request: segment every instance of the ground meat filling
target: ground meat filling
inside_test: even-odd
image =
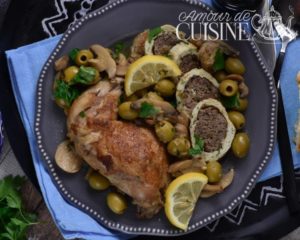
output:
[[[214,107],[205,107],[200,110],[197,117],[197,121],[195,129],[195,135],[202,139],[204,142],[204,148],[205,152],[211,152],[216,151],[220,149],[222,145],[222,141],[225,139],[227,130],[227,122],[224,116],[220,113],[218,109]]]
[[[181,58],[180,68],[183,73],[185,73],[195,68],[199,68],[200,67],[200,63],[197,56],[194,54],[189,54]]]
[[[172,47],[176,45],[180,40],[177,37],[175,33],[171,32],[165,32],[159,36],[155,39],[153,49],[153,53],[156,55],[167,55]]]
[[[185,87],[185,89],[183,93],[183,102],[184,106],[191,110],[201,101],[209,98],[218,99],[219,96],[218,91],[219,93],[218,88],[213,85],[210,81],[205,78],[198,76],[193,76],[187,83]]]

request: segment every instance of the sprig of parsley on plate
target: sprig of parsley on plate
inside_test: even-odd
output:
[[[21,240],[26,239],[26,232],[29,226],[38,223],[36,222],[37,218],[36,215],[28,213],[23,209],[20,191],[23,183],[25,179],[19,176],[14,177],[8,176],[1,180],[0,181],[0,239],[7,240]]]
[[[195,144],[194,147],[189,149],[189,155],[194,156],[200,155],[204,150],[204,140],[199,137],[196,135],[194,135],[195,140]]]
[[[159,113],[159,110],[156,108],[151,104],[147,102],[143,102],[141,105],[140,111],[139,113],[139,117],[141,118],[145,118],[152,117]]]
[[[148,42],[151,42],[153,39],[154,38],[160,33],[163,31],[161,27],[155,27],[157,28],[150,29],[148,35]]]

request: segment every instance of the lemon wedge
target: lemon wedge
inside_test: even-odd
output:
[[[181,75],[181,71],[175,62],[168,58],[163,56],[153,55],[147,55],[142,57],[130,65],[128,69],[127,73],[125,77],[125,92],[127,96],[131,95],[135,92],[142,89],[155,84],[160,80],[167,77],[175,77]]]
[[[207,176],[201,173],[190,172],[180,176],[171,182],[168,187],[165,194],[166,199],[165,206],[165,212],[168,219],[173,225],[185,231],[187,230],[189,222],[192,216],[195,206],[203,188],[207,184],[208,180]]]

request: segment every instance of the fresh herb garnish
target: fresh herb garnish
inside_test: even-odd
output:
[[[189,155],[194,156],[200,155],[204,150],[204,140],[199,137],[196,135],[194,135],[195,141],[195,145],[194,147],[189,149]]]
[[[78,53],[80,50],[81,49],[75,48],[71,50],[68,55],[69,55],[70,59],[74,62],[75,62],[76,57]]]
[[[35,214],[31,214],[27,212],[23,209],[20,191],[25,178],[18,176],[16,177],[8,176],[1,180],[0,181],[0,239],[6,240],[21,240],[26,239],[26,232],[29,226],[37,223],[37,218]]]
[[[225,68],[225,58],[223,52],[219,49],[218,49],[215,56],[215,60],[213,65],[213,69],[215,73],[216,72]]]
[[[163,31],[161,27],[155,27],[157,28],[150,29],[148,35],[148,42],[151,42],[153,39],[155,37],[160,33]]]
[[[231,97],[226,97],[222,96],[221,99],[221,101],[225,108],[228,109],[236,108],[240,106],[239,97],[237,93],[236,95],[235,95]]]
[[[72,103],[80,94],[79,90],[78,89],[74,87],[69,85],[62,80],[57,80],[56,82],[56,86],[54,92],[54,97],[57,99],[63,100],[67,106],[68,107],[70,107]]]
[[[113,57],[114,59],[118,58],[119,54],[122,53],[123,49],[124,51],[125,44],[121,42],[119,42],[115,44],[114,48]]]
[[[142,118],[147,118],[153,116],[155,116],[159,111],[159,110],[155,108],[152,104],[145,102],[144,101],[141,105],[140,111],[139,113],[139,117]]]
[[[81,66],[79,69],[79,71],[75,76],[72,81],[73,84],[79,83],[81,84],[88,85],[92,83],[95,79],[96,75],[96,69],[91,67],[87,67]]]

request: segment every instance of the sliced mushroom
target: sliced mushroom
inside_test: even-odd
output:
[[[223,191],[225,189],[230,186],[234,178],[234,170],[232,169],[230,169],[221,179],[219,183],[214,185],[210,184],[205,185],[205,186],[200,196],[202,198],[207,198],[212,196]]]
[[[249,94],[249,89],[247,85],[243,82],[242,82],[238,85],[240,96],[239,94],[240,98],[246,98]]]
[[[121,84],[126,80],[122,77],[114,77],[110,82],[113,84],[118,84],[119,85]]]
[[[170,165],[168,171],[173,177],[177,177],[185,173],[192,172],[204,172],[206,169],[206,164],[203,160],[199,159],[190,159],[188,160],[184,160],[177,162],[174,163]]]
[[[226,78],[227,79],[233,80],[239,82],[243,82],[244,81],[244,77],[242,75],[236,74],[229,74],[231,75],[227,75]]]
[[[116,63],[112,57],[108,49],[107,49],[100,45],[95,44],[90,47],[91,50],[95,53],[96,57],[96,58],[88,60],[88,63],[95,68],[100,72],[106,71],[110,80],[111,79],[116,75],[117,68]]]
[[[148,30],[145,30],[145,31],[139,34],[134,38],[133,43],[131,49],[130,62],[132,62],[144,55],[145,55],[145,43],[148,38]]]
[[[119,54],[118,60],[117,62],[117,66],[116,75],[118,76],[122,76],[122,77],[126,75],[129,65],[129,64],[126,58],[123,54]]]
[[[187,127],[184,125],[180,123],[178,123],[175,125],[176,135],[176,136],[181,137],[188,137],[189,135],[188,127]]]
[[[69,63],[69,57],[66,55],[63,56],[57,60],[56,60],[54,64],[55,68],[56,71],[60,71],[66,68],[67,68],[67,67]]]
[[[82,160],[75,152],[74,148],[73,148],[71,143],[69,140],[65,140],[60,144],[58,146],[55,155],[55,161],[58,166],[63,170],[66,172],[70,173],[74,173],[78,172],[81,168],[82,164]]]

